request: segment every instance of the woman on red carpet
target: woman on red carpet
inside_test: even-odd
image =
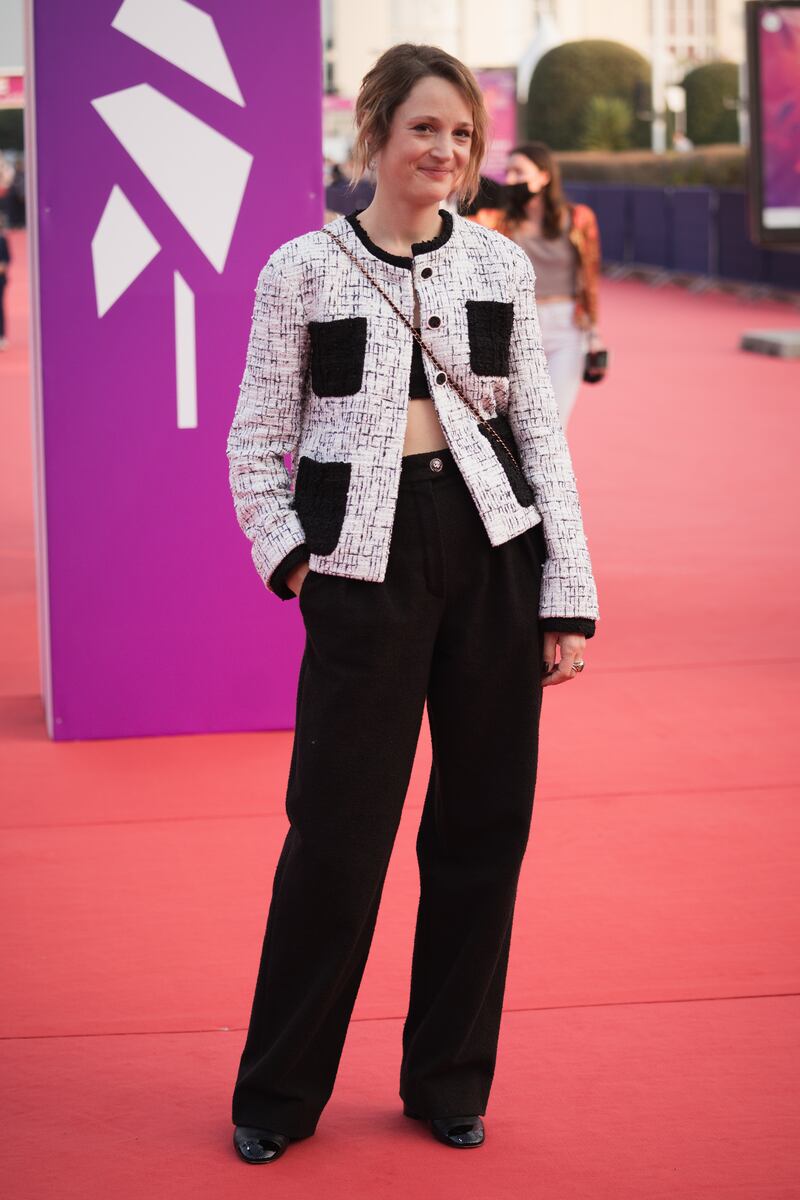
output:
[[[566,431],[584,372],[586,352],[605,349],[599,328],[598,285],[601,256],[598,226],[594,212],[588,205],[569,203],[562,192],[559,166],[548,146],[541,142],[528,142],[513,149],[508,159],[503,208],[479,210],[473,218],[486,227],[496,229],[513,239],[530,256],[537,278],[537,302],[544,349],[563,427]]]
[[[356,108],[358,170],[373,166],[378,184],[370,205],[280,246],[259,276],[245,372],[228,444],[232,493],[260,575],[276,596],[298,600],[306,632],[286,801],[290,827],[278,861],[249,1027],[233,1095],[234,1145],[246,1163],[273,1162],[292,1141],[312,1135],[331,1091],[363,971],[427,703],[434,758],[417,840],[421,886],[399,1088],[405,1115],[424,1121],[434,1136],[454,1149],[479,1147],[494,1069],[518,877],[532,817],[542,688],[577,680],[599,610],[573,471],[542,349],[530,259],[513,241],[442,207],[453,194],[464,204],[476,195],[488,118],[476,80],[462,63],[438,48],[403,44],[384,53],[362,82]]]

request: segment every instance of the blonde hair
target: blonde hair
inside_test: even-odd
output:
[[[392,47],[381,55],[362,81],[355,106],[356,136],[352,153],[353,166],[352,187],[367,173],[371,157],[381,150],[388,140],[394,113],[418,81],[429,76],[438,76],[453,84],[462,94],[472,110],[473,131],[470,144],[470,159],[456,192],[461,207],[469,205],[477,194],[480,186],[480,169],[487,149],[489,120],[482,93],[472,72],[460,61],[439,47],[402,43]]]

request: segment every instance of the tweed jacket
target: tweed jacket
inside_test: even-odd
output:
[[[230,484],[239,523],[252,544],[254,564],[266,585],[283,600],[294,597],[285,577],[303,559],[314,572],[376,582],[385,579],[401,471],[413,340],[410,332],[357,267],[321,229],[286,242],[274,252],[259,275],[243,378],[227,445]],[[430,391],[444,434],[494,547],[536,526],[542,569],[539,616],[544,627],[593,634],[599,611],[576,483],[543,352],[535,301],[535,274],[527,254],[509,238],[441,208],[442,230],[438,238],[412,246],[412,257],[394,256],[373,244],[353,213],[327,223],[410,321],[418,296],[422,335],[444,369],[439,372],[424,355]],[[521,465],[521,472],[448,384],[448,376],[456,380]]]

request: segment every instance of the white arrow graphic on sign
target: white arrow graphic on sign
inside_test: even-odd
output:
[[[160,245],[119,186],[114,185],[91,243],[95,288],[98,316],[102,317],[135,280],[158,253]]]
[[[112,27],[212,88],[238,105],[245,106],[243,98],[212,17],[185,0],[125,0],[112,22]]]
[[[147,84],[142,84],[92,100],[92,105],[115,135],[186,230],[216,269],[223,270],[253,159],[250,153]]]
[[[92,100],[91,104],[213,267],[221,273],[224,269],[254,157],[236,143],[151,86],[143,83]],[[111,26],[239,105],[245,104],[211,16],[183,0],[124,0]],[[160,250],[159,244],[120,188],[114,186],[91,242],[98,315],[103,316]],[[195,295],[181,275],[175,271],[173,294],[175,321],[176,384],[179,428],[197,427]]]

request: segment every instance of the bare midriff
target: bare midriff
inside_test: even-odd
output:
[[[422,398],[409,398],[406,427],[402,454],[407,455],[447,449],[447,441],[436,411],[434,401],[428,397]],[[415,296],[414,326],[419,327],[419,302]]]
[[[447,448],[447,441],[438,418],[433,400],[426,398],[415,398],[408,401],[408,414],[403,447],[403,455],[420,453]]]

